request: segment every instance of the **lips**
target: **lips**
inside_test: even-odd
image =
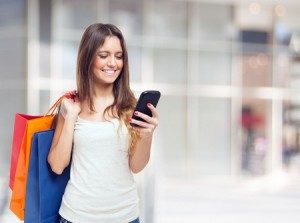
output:
[[[114,75],[115,74],[115,70],[101,70],[108,75]]]

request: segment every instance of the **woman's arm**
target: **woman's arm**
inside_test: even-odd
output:
[[[63,118],[63,112],[59,113],[56,127],[50,151],[48,155],[48,163],[50,164],[52,171],[57,174],[61,174],[65,168],[69,165],[71,156],[73,141],[74,126],[80,109],[79,102],[75,101],[71,99],[66,99],[63,101],[62,108],[66,110]]]
[[[134,153],[130,155],[129,161],[129,165],[131,170],[133,173],[137,173],[144,169],[144,168],[147,164],[150,158],[152,140],[154,131],[158,124],[158,113],[156,109],[153,105],[149,104],[148,105],[149,108],[152,112],[152,117],[150,117],[142,113],[138,112],[135,113],[135,115],[141,118],[146,121],[140,121],[133,119],[132,118],[130,122],[138,125],[139,132],[141,137],[137,142],[134,149]]]

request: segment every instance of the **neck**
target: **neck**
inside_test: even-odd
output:
[[[101,98],[102,99],[108,99],[113,97],[113,85],[109,85],[103,86],[103,84],[100,88],[100,86],[95,86],[93,90],[93,98],[96,100]]]

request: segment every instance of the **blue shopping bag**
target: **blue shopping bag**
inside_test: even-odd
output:
[[[59,216],[58,212],[60,207],[63,194],[70,176],[70,164],[61,175],[54,174],[51,169],[47,161],[47,157],[51,146],[54,134],[54,130],[48,130],[35,133],[32,142],[28,173],[27,186],[26,192],[25,215],[24,223],[59,223]]]

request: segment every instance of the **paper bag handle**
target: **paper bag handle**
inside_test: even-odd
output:
[[[63,95],[53,104],[45,115],[45,116],[48,115],[53,115],[57,109],[60,110],[58,109],[61,103],[64,98],[70,99],[74,99],[76,97],[77,93],[77,91],[71,91],[69,92],[68,92]]]

